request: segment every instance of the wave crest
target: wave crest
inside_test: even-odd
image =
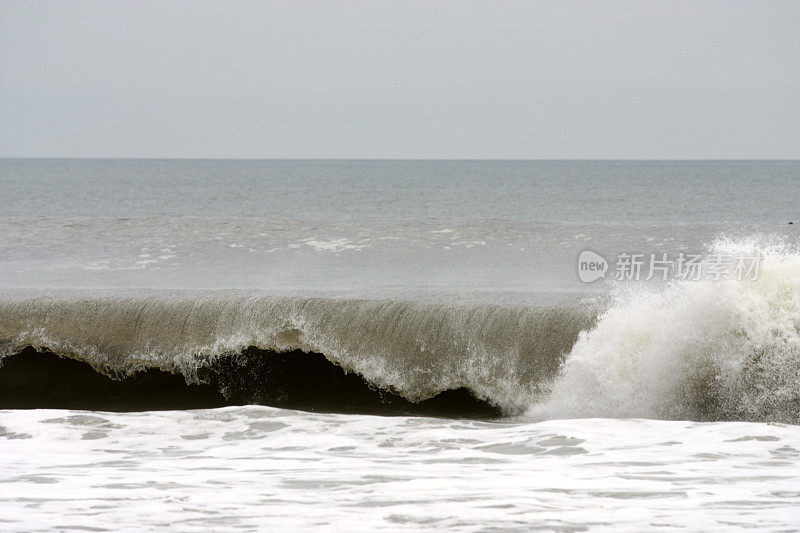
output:
[[[203,381],[203,369],[216,365],[220,358],[229,358],[252,346],[262,351],[319,353],[346,372],[356,372],[371,385],[418,403],[445,391],[463,388],[507,412],[518,412],[529,406],[574,343],[580,331],[592,324],[596,311],[574,307],[533,309],[485,305],[449,305],[411,301],[341,300],[309,298],[239,297],[212,295],[207,297],[89,298],[69,300],[46,298],[7,300],[0,303],[0,329],[3,355],[7,356],[29,346],[85,362],[103,374],[120,378],[151,368],[183,375],[190,384]]]

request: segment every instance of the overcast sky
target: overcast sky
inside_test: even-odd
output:
[[[3,1],[0,5],[0,156],[286,158],[800,158],[800,2],[736,1],[602,2],[420,1],[146,2]]]

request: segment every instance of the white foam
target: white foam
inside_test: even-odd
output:
[[[584,416],[715,419],[732,418],[785,420],[795,422],[800,421],[800,254],[784,247],[761,243],[757,239],[717,241],[711,248],[712,253],[747,253],[761,256],[760,274],[756,280],[704,281],[677,282],[660,288],[640,284],[619,287],[614,303],[600,317],[595,328],[582,334],[566,360],[547,400],[537,404],[529,411],[533,417],[567,417]]]
[[[3,510],[0,529],[24,530],[89,528],[111,523],[116,530],[162,530],[165,524],[176,530],[460,530],[570,530],[643,531],[658,526],[681,531],[716,531],[726,529],[795,530],[799,500],[800,472],[797,468],[800,427],[775,424],[673,422],[638,420],[565,420],[534,423],[522,421],[487,422],[444,419],[317,414],[250,406],[196,411],[113,413],[43,410],[0,411],[3,428],[0,438],[0,505]]]
[[[346,238],[342,238],[327,240],[319,240],[310,238],[308,239],[304,239],[305,244],[318,251],[325,251],[340,252],[348,250],[358,251],[368,247],[369,245],[354,242]]]

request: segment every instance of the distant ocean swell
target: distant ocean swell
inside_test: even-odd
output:
[[[95,372],[118,379],[152,375],[156,371],[179,377],[201,395],[214,386],[228,400],[303,407],[285,399],[318,397],[326,410],[347,410],[336,402],[347,402],[354,410],[368,395],[377,407],[405,410],[436,398],[467,414],[496,412],[544,418],[589,417],[637,417],[670,419],[778,421],[800,424],[800,255],[784,247],[740,240],[716,242],[711,251],[756,253],[762,257],[758,279],[737,281],[685,281],[657,287],[639,283],[617,288],[603,309],[578,306],[534,308],[479,304],[447,305],[422,301],[399,301],[225,296],[136,298],[26,299],[5,298],[0,304],[0,340],[3,360],[0,383],[16,385],[22,358],[48,365],[61,361],[54,354],[90,365]],[[360,387],[358,394],[341,394],[347,387]],[[157,385],[145,391],[158,399]],[[13,401],[6,392],[0,402]],[[15,379],[8,377],[15,364]]]

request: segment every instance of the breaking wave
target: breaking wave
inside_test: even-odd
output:
[[[250,403],[341,411],[413,412],[420,405],[453,415],[526,414],[535,418],[630,417],[673,419],[778,421],[800,424],[800,256],[794,248],[754,239],[716,241],[709,252],[761,256],[758,278],[735,281],[687,281],[656,285],[635,283],[614,287],[602,307],[580,304],[534,308],[470,303],[461,305],[422,301],[334,299],[224,294],[55,298],[6,297],[0,300],[0,386],[0,407],[21,404],[7,384],[35,375],[51,391],[58,386],[52,375],[80,381],[83,386],[52,396],[48,407],[59,407],[73,395],[92,398],[91,391],[106,390],[132,409],[185,405],[159,401],[159,392],[184,387],[179,398],[206,398],[211,404]],[[91,373],[121,381],[132,386],[120,392],[111,384],[90,379],[81,369],[62,367],[65,360],[91,368]],[[24,397],[41,407],[31,395],[37,383],[30,383]],[[152,400],[124,403],[139,393]]]
[[[757,239],[735,241],[721,240],[710,246],[710,253],[761,257],[759,274],[755,280],[703,281],[682,281],[658,288],[645,285],[619,286],[610,305],[599,317],[595,327],[582,333],[553,382],[545,400],[535,403],[528,413],[536,418],[611,417],[631,417],[706,420],[744,420],[800,423],[800,254],[786,246]]]
[[[417,404],[451,391],[467,391],[476,399],[505,413],[521,412],[541,391],[541,386],[553,376],[581,330],[591,325],[597,311],[575,307],[531,309],[488,305],[449,305],[412,301],[341,300],[309,298],[246,297],[230,295],[141,297],[108,297],[71,299],[32,298],[0,301],[0,339],[3,356],[10,361],[28,346],[27,358],[50,353],[90,365],[97,373],[124,381],[151,371],[182,375],[188,385],[217,384],[230,401],[306,407],[307,403],[279,402],[281,395],[265,389],[264,383],[294,390],[294,396],[303,396],[317,374],[328,371],[306,367],[302,361],[320,357],[340,371],[332,380],[355,374],[385,400],[398,397],[409,404]],[[318,386],[319,395],[331,394]]]

